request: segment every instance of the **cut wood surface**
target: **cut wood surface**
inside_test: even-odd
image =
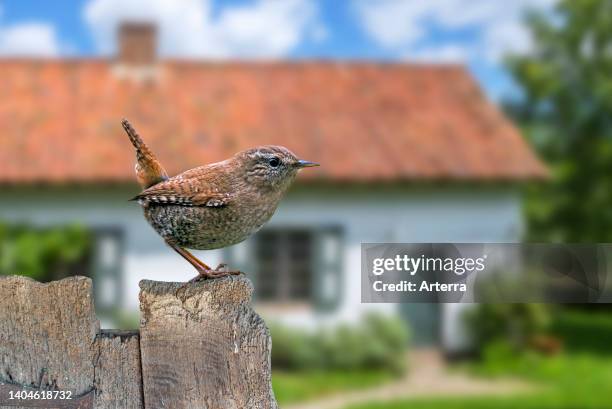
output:
[[[141,281],[140,303],[142,316],[140,329],[144,400],[146,408],[199,409],[272,409],[277,408],[271,386],[270,355],[271,343],[269,332],[263,321],[250,307],[252,288],[250,281],[243,276],[231,276],[224,278],[204,281],[193,284]]]

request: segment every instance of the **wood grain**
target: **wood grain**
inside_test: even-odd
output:
[[[94,383],[94,359],[96,355],[95,339],[100,326],[94,311],[91,280],[84,277],[73,277],[46,284],[42,284],[28,278],[18,276],[0,277],[0,382],[49,389],[70,391],[76,396],[82,395],[92,390]]]
[[[91,280],[84,277],[73,277],[47,284],[42,284],[22,276],[0,277],[0,377],[4,381],[37,387],[44,368],[46,372],[48,385],[55,384],[60,390],[70,390],[77,395],[87,392],[93,387],[94,373],[93,361],[96,353],[94,342],[99,326],[94,310]]]
[[[148,408],[197,409],[278,409],[271,387],[270,355],[271,347],[269,332],[262,320],[250,307],[252,285],[244,276],[234,276],[192,284],[142,281],[140,297],[142,317],[140,334],[136,331],[101,331],[94,312],[91,280],[83,277],[74,277],[47,284],[42,284],[23,277],[12,276],[0,279],[0,401],[12,390],[58,390],[71,391],[76,400],[63,402],[45,402],[57,408],[138,409]],[[24,407],[47,407],[44,402],[28,401]]]
[[[138,331],[102,330],[95,341],[99,350],[95,364],[95,409],[143,409],[142,382],[140,356],[139,336]]]
[[[263,321],[250,307],[252,288],[250,281],[243,276],[232,276],[219,279],[209,280],[193,284],[141,281],[140,303],[142,315],[140,331],[144,401],[147,409],[171,408],[176,409],[276,409],[277,405],[271,387],[270,353],[271,343],[269,332]]]

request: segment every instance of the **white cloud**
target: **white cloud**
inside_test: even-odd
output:
[[[529,52],[532,47],[532,39],[530,34],[524,25],[516,21],[501,21],[487,29],[487,33],[484,39],[485,44],[484,49],[488,59],[494,61],[498,61],[508,52],[519,54],[524,54]]]
[[[406,57],[409,60],[420,62],[433,62],[431,61],[442,63],[464,63],[468,61],[470,56],[469,49],[461,45],[455,44],[447,44],[441,46],[424,48],[413,52]]]
[[[545,10],[550,8],[557,0],[515,0],[511,1],[489,0],[353,0],[356,13],[364,29],[373,39],[386,48],[418,57],[418,53],[446,58],[451,54],[459,55],[458,44],[445,47],[442,40],[428,51],[423,51],[423,43],[427,42],[429,33],[434,29],[450,32],[461,30],[475,30],[475,40],[463,44],[463,54],[483,58],[493,63],[499,61],[500,57],[509,52],[523,53],[528,52],[531,47],[531,38],[521,18],[528,9]]]
[[[0,26],[0,56],[39,57],[53,57],[58,55],[60,51],[60,45],[54,28],[51,24],[33,22],[31,23],[22,23],[9,26]]]
[[[422,38],[426,34],[420,24],[415,24],[419,16],[423,15],[429,7],[427,2],[402,1],[390,0],[370,1],[360,0],[355,2],[357,12],[366,31],[376,40],[385,47],[400,47],[407,43],[410,44]]]
[[[303,40],[317,25],[315,4],[309,0],[259,0],[251,4],[223,8],[213,16],[211,0],[91,0],[84,9],[84,18],[91,28],[99,50],[106,54],[114,52],[116,45],[115,36],[118,25],[123,21],[146,21],[155,23],[159,31],[159,50],[161,55],[166,56],[189,58],[225,58],[230,57],[259,58],[273,58],[287,54]]]

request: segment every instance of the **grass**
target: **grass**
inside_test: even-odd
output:
[[[456,370],[467,371],[482,378],[513,377],[533,383],[534,387],[531,391],[502,396],[445,397],[441,396],[424,397],[399,400],[387,403],[365,403],[345,409],[521,409],[612,409],[612,316],[608,313],[599,313],[575,311],[564,311],[554,320],[553,333],[564,340],[565,352],[549,358],[532,352],[516,356],[505,344],[491,345],[487,349],[482,362],[457,367]],[[273,383],[276,395],[281,405],[321,397],[338,392],[376,386],[394,378],[389,372],[322,372],[292,373],[274,372]]]
[[[486,397],[464,398],[460,399],[452,398],[418,399],[392,402],[387,404],[383,403],[375,403],[352,406],[346,409],[458,409],[554,409],[601,408],[601,406],[576,405],[572,403],[565,402],[553,395],[534,395],[532,396],[523,396],[511,398],[495,397]]]
[[[595,408],[599,409],[612,408],[612,401],[610,393],[612,386],[612,358],[585,354],[568,354],[549,358],[533,355],[529,355],[502,363],[498,362],[479,365],[470,368],[473,372],[483,377],[514,376],[531,381],[540,386],[532,392],[524,392],[520,394],[494,397],[484,397],[422,398],[407,400],[400,400],[389,403],[368,403],[351,407],[346,409],[398,409],[402,408],[419,409],[443,408],[448,409],[507,409],[554,409]]]
[[[353,372],[343,371],[322,371],[294,372],[274,371],[272,376],[274,393],[280,405],[305,401],[344,391],[355,390],[380,385],[395,378],[393,374],[387,371],[374,371],[358,370]]]

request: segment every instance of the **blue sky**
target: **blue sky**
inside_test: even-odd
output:
[[[527,9],[550,10],[555,0],[362,0],[224,0],[0,0],[0,56],[19,55],[48,57],[109,55],[114,52],[114,35],[118,23],[123,20],[154,21],[160,28],[160,53],[169,56],[200,59],[268,59],[291,58],[348,59],[467,64],[491,98],[498,100],[516,91],[503,67],[503,57],[509,53],[528,53],[532,45],[522,17]]]

